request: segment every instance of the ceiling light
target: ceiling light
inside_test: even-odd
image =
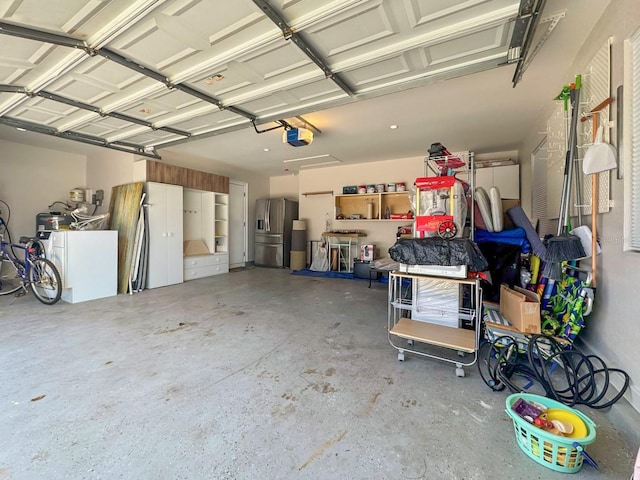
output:
[[[398,125],[394,124],[390,125],[389,128],[393,130],[398,128]]]
[[[215,74],[210,76],[205,79],[205,84],[210,85],[214,83],[215,82],[223,80],[225,77],[221,74]]]
[[[268,152],[271,150],[268,148],[264,148],[263,150],[264,152]]]
[[[21,132],[25,132],[26,130],[26,129],[21,127],[17,127],[16,129]]]
[[[284,163],[297,162],[301,161],[310,160],[318,158],[328,157],[331,155],[329,154],[320,154],[322,155],[318,155],[306,157],[297,158],[293,159],[283,160]]]
[[[322,166],[341,163],[342,162],[338,160],[334,160],[332,161],[322,162],[318,163],[302,165],[300,165],[299,169],[308,168]]]

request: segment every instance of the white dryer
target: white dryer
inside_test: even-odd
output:
[[[62,300],[71,303],[75,303],[117,295],[118,248],[117,243],[118,232],[114,230],[89,230],[85,231],[63,230],[52,231],[45,230],[37,232],[37,237],[43,244],[46,257],[55,264],[61,275],[63,287]]]

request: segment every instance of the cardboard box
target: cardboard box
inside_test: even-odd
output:
[[[533,292],[516,287],[514,290],[503,284],[500,293],[500,303],[499,312],[510,324],[521,332],[532,334],[541,333],[541,327],[540,304],[537,295]]]
[[[526,334],[510,325],[508,321],[499,312],[499,305],[492,302],[483,302],[484,312],[484,317],[486,329],[485,333],[486,337],[489,341],[498,345],[502,345],[504,341],[501,337],[508,337],[514,339],[520,351],[527,351],[529,345],[531,334]],[[552,355],[555,351],[548,341],[543,340],[536,343],[536,347],[542,352],[548,355]],[[558,337],[554,337],[555,341],[562,345],[569,347],[570,343],[565,339]]]

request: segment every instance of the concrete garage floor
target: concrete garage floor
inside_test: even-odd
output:
[[[20,298],[0,298],[1,347],[0,352],[0,479],[381,479],[545,479],[568,478],[530,460],[517,447],[511,421],[504,412],[505,392],[495,393],[483,384],[475,367],[466,368],[466,378],[456,378],[452,364],[416,357],[398,363],[396,350],[388,344],[386,329],[386,285],[379,284],[367,289],[367,282],[294,276],[283,270],[254,268],[174,286],[78,304],[40,305],[31,294]],[[599,473],[586,464],[574,478],[629,479],[638,446],[628,446],[603,412],[585,411],[598,424],[597,439],[587,450],[601,464]]]

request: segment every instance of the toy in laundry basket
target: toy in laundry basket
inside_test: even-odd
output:
[[[438,177],[420,177],[415,179],[416,195],[415,205],[416,209],[416,230],[421,238],[435,236],[447,239],[462,236],[460,225],[464,225],[467,211],[467,204],[463,184],[453,176],[440,176]]]

